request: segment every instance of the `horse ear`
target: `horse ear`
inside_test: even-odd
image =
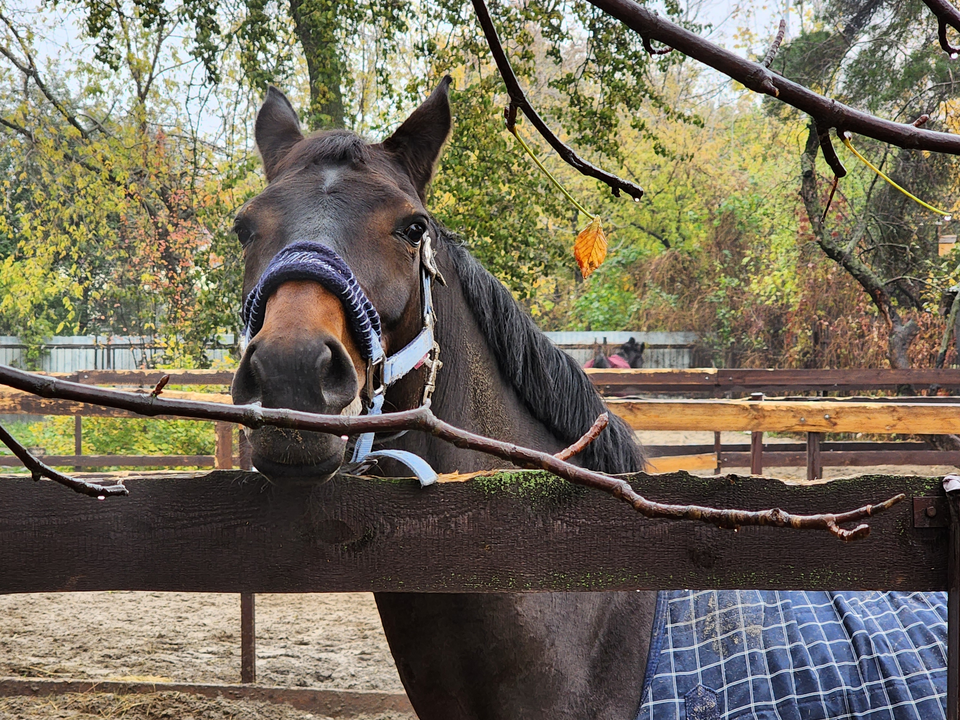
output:
[[[448,92],[452,78],[447,74],[432,93],[403,123],[395,132],[382,143],[383,148],[393,154],[406,169],[421,199],[423,199],[426,187],[433,175],[435,165],[441,150],[449,135],[452,123]]]
[[[282,159],[296,143],[303,139],[300,129],[298,116],[289,100],[279,89],[271,85],[268,89],[264,102],[257,115],[255,126],[255,138],[263,163],[267,181],[272,181],[276,175],[277,166]]]

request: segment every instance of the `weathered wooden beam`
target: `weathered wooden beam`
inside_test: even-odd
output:
[[[764,588],[936,590],[946,588],[947,528],[913,528],[912,496],[943,495],[938,478],[862,477],[813,486],[790,486],[774,480],[733,476],[701,478],[683,474],[635,477],[634,486],[647,497],[666,501],[752,509],[779,507],[794,512],[833,512],[849,510],[904,492],[908,500],[869,520],[873,531],[866,540],[846,544],[825,533],[774,528],[741,528],[738,533],[690,521],[647,520],[614,498],[540,473],[516,472],[420,489],[418,482],[339,477],[319,486],[275,487],[257,473],[221,471],[204,475],[128,478],[129,497],[99,501],[75,495],[52,482],[0,477],[0,593],[81,590],[133,590],[273,593],[277,592],[410,591],[447,592],[607,590],[655,588]]]
[[[945,404],[899,403],[854,403],[823,401],[788,401],[766,400],[762,403],[736,400],[631,400],[609,399],[607,406],[636,430],[808,432],[900,434],[943,434],[960,432],[960,403]]]
[[[174,683],[66,680],[42,678],[0,678],[0,697],[15,696],[42,697],[72,693],[107,692],[122,695],[168,692],[186,693],[214,698],[223,697],[234,700],[245,699],[262,702],[285,703],[299,709],[326,717],[337,718],[367,717],[395,713],[412,713],[413,709],[404,693],[278,687],[257,685]]]
[[[124,467],[188,467],[213,468],[215,464],[215,456],[207,455],[167,455],[163,456],[149,455],[93,455],[71,456],[41,455],[37,457],[46,464],[53,467],[62,467],[71,466],[85,468]],[[22,463],[14,456],[0,456],[0,467],[22,467]]]
[[[231,385],[234,371],[228,370],[186,369],[188,370],[90,370],[80,371],[74,374],[76,381],[85,384],[109,386],[138,385],[152,389],[165,374],[170,376],[169,385]]]
[[[587,375],[595,385],[614,395],[630,392],[748,392],[835,391],[849,391],[873,389],[894,389],[902,386],[960,388],[960,369],[723,369],[701,368],[697,369],[586,369]]]
[[[21,413],[41,415],[76,415],[106,417],[137,417],[137,414],[128,411],[69,401],[44,398],[30,393],[0,386],[0,414],[12,414]],[[163,398],[205,401],[227,404],[233,404],[230,395],[223,393],[205,393],[163,390]]]

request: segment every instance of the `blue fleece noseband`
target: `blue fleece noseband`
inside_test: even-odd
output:
[[[248,343],[262,329],[268,299],[283,283],[299,280],[317,282],[340,300],[348,323],[363,360],[367,363],[366,396],[367,415],[381,414],[385,389],[423,362],[434,352],[432,296],[430,271],[424,266],[421,270],[424,327],[415,339],[396,354],[386,357],[382,347],[382,329],[378,312],[364,292],[350,268],[336,252],[321,243],[310,241],[293,243],[276,254],[254,288],[245,299],[242,311],[244,338]],[[393,459],[410,468],[424,486],[436,482],[437,475],[427,462],[409,452],[398,450],[371,451],[375,433],[363,433],[356,440],[352,462],[357,464],[383,457]]]

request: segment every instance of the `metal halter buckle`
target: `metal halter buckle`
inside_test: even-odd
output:
[[[439,358],[440,350],[439,344],[435,341],[424,363],[428,370],[428,375],[424,387],[421,405],[425,405],[429,403],[433,393],[436,388],[436,381],[438,372],[443,365]]]

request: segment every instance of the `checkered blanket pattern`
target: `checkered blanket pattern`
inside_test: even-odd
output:
[[[842,718],[862,720],[933,720],[945,717],[946,675],[947,602],[945,593],[718,591],[663,591],[659,598],[639,720],[836,720]]]

